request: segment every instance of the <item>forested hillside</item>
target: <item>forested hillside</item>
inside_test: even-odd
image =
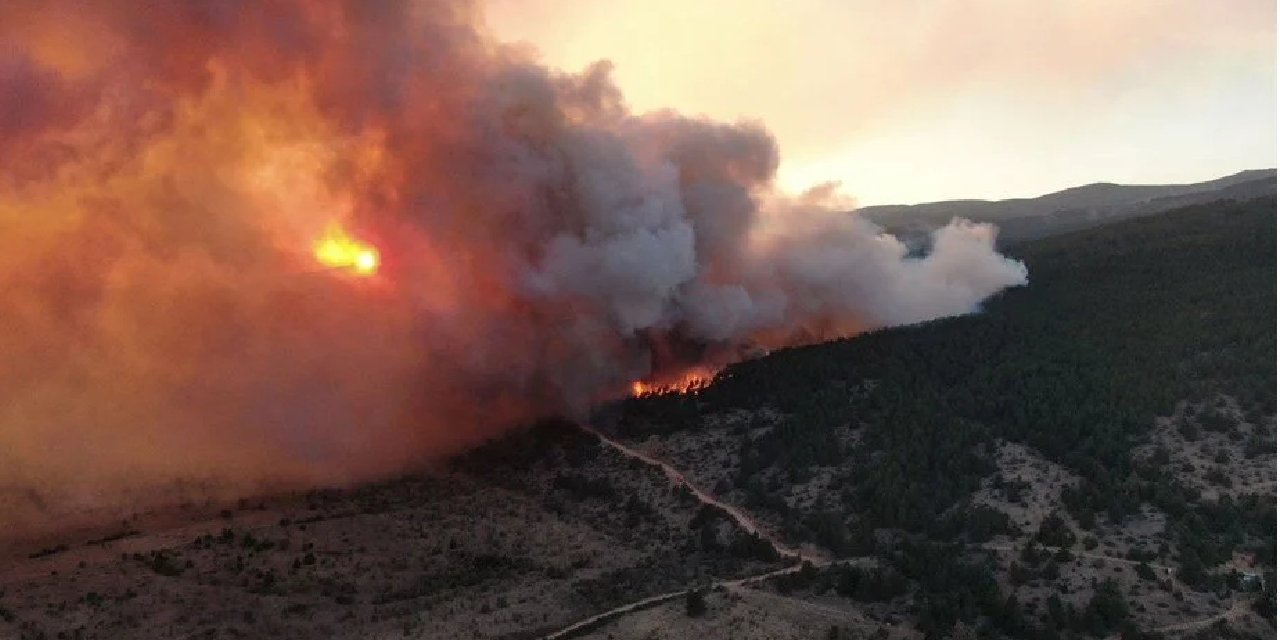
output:
[[[1181,433],[1214,432],[1239,445],[1241,465],[1250,456],[1275,455],[1275,198],[1218,202],[1010,247],[1028,266],[1031,284],[993,299],[981,313],[778,353],[730,367],[701,392],[631,399],[601,412],[597,421],[623,438],[670,437],[732,423],[734,469],[719,485],[753,509],[772,514],[791,540],[816,542],[837,557],[878,554],[915,582],[914,612],[926,632],[942,632],[958,620],[979,621],[1012,636],[1049,635],[1054,627],[1099,633],[1120,628],[1126,618],[1086,604],[1068,614],[1024,619],[991,579],[973,579],[1001,569],[986,559],[930,549],[1008,534],[1017,540],[1016,525],[999,511],[971,502],[976,490],[1000,483],[996,451],[1005,443],[1018,443],[1078,477],[1060,496],[1065,534],[1117,530],[1142,513],[1164,524],[1147,546],[1128,544],[1129,555],[1177,565],[1179,585],[1207,593],[1233,589],[1239,582],[1220,567],[1237,551],[1252,550],[1269,571],[1274,571],[1275,515],[1272,486],[1264,492],[1203,492],[1190,483],[1154,431],[1160,417],[1175,416]],[[798,503],[783,496],[820,478],[820,499]],[[1042,537],[1070,547],[1050,530]],[[917,558],[933,558],[924,572]]]

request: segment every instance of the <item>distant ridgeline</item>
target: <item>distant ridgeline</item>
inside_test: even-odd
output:
[[[1030,286],[1008,291],[990,302],[983,313],[879,332],[823,345],[786,350],[727,368],[712,386],[697,392],[627,400],[601,411],[598,422],[624,438],[709,427],[711,415],[771,415],[740,430],[741,449],[732,487],[722,486],[758,513],[773,513],[790,539],[812,541],[839,555],[877,554],[918,585],[924,626],[938,632],[977,613],[1009,635],[1027,635],[1033,625],[1009,610],[988,566],[934,546],[986,540],[1010,526],[1003,514],[967,505],[982,479],[997,470],[992,445],[999,439],[1023,443],[1081,476],[1084,484],[1062,496],[1067,511],[1082,531],[1132,518],[1144,502],[1167,515],[1162,562],[1179,563],[1183,582],[1203,590],[1224,588],[1223,577],[1205,573],[1239,550],[1252,550],[1268,571],[1275,571],[1275,507],[1270,498],[1208,500],[1180,480],[1175,470],[1131,454],[1135,445],[1149,439],[1157,417],[1170,415],[1180,401],[1232,395],[1251,424],[1275,415],[1276,300],[1274,171],[1237,177],[1202,204],[1012,246],[1011,253],[1029,267]],[[810,508],[791,508],[780,495],[819,473],[832,473],[830,494]],[[1272,195],[1235,202],[1218,195],[1236,190],[1268,190]],[[1095,185],[1080,193],[1147,188]],[[1257,451],[1275,451],[1275,441],[1249,443]],[[1116,621],[1079,622],[1095,632]],[[896,546],[886,542],[885,530],[901,532]],[[1168,203],[1188,195],[1175,193],[1161,196]],[[1117,209],[1135,216],[1142,206]]]
[[[1219,201],[1242,201],[1276,194],[1276,171],[1272,169],[1244,171],[1218,179],[1197,183],[1173,185],[1124,185],[1109,183],[1098,183],[1076,187],[1038,197],[996,201],[978,200],[960,200],[911,205],[868,206],[857,210],[858,214],[917,245],[926,242],[929,232],[945,225],[955,216],[997,224],[1000,228],[1000,241],[1005,246],[1166,211],[1176,208]]]

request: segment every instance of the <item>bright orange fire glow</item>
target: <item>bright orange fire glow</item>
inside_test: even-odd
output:
[[[689,393],[708,387],[714,379],[715,371],[700,367],[683,372],[678,378],[658,381],[652,380],[636,380],[631,383],[631,393],[633,397],[638,397],[671,393]]]
[[[327,267],[348,270],[356,275],[368,277],[376,274],[381,262],[378,250],[370,244],[358,240],[349,235],[338,224],[332,224],[326,230],[324,234],[314,245],[314,257],[321,264]]]

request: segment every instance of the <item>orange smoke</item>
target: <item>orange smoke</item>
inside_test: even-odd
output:
[[[0,359],[0,528],[26,518],[50,520],[87,507],[111,507],[379,477],[455,452],[537,416],[561,412],[585,417],[599,399],[623,394],[633,379],[651,389],[688,390],[756,346],[775,347],[971,310],[987,295],[1025,279],[1024,270],[991,251],[991,228],[957,224],[938,235],[935,254],[923,260],[857,217],[833,210],[820,190],[798,199],[773,192],[777,145],[759,124],[721,124],[668,112],[633,116],[602,61],[575,75],[542,68],[526,52],[489,41],[468,0],[279,0],[271,2],[9,0],[0,3]]]

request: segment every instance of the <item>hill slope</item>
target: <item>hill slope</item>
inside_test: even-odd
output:
[[[538,638],[562,628],[597,639],[825,637],[1103,637],[1121,630],[1225,636],[1224,623],[1246,637],[1274,637],[1273,623],[1254,612],[1273,610],[1275,560],[1275,199],[1194,207],[1019,245],[1014,252],[1028,263],[1032,284],[994,299],[983,313],[777,353],[731,367],[702,392],[630,399],[601,409],[592,421],[622,444],[678,468],[678,476],[606,446],[568,423],[546,423],[494,442],[434,473],[349,491],[325,491],[243,503],[220,514],[191,509],[180,526],[143,513],[100,535],[70,537],[0,558],[0,638]],[[685,482],[750,516],[764,537],[694,495]],[[812,562],[778,574],[790,562],[762,541],[775,537]],[[1272,591],[1258,595],[1234,570],[1265,574]],[[680,594],[710,583],[722,585],[698,598]],[[760,584],[738,580],[773,573]]]
[[[1123,185],[1111,183],[1098,183],[1076,187],[1038,197],[996,201],[978,200],[960,200],[911,205],[872,206],[859,209],[857,213],[896,234],[914,237],[944,225],[954,216],[1000,225],[1002,242],[1009,244],[1041,238],[1177,208],[1221,200],[1239,201],[1276,194],[1276,170],[1266,169],[1244,171],[1225,177],[1197,183],[1173,185]]]
[[[1015,252],[1028,263],[1032,285],[995,299],[982,314],[869,334],[845,341],[791,350],[732,367],[704,392],[627,402],[606,420],[617,434],[660,449],[702,481],[766,517],[791,540],[815,543],[841,557],[874,554],[914,583],[909,593],[892,602],[926,629],[941,633],[957,620],[1028,638],[1053,615],[1056,625],[1105,630],[1120,623],[1090,618],[1091,580],[1115,577],[1129,590],[1127,608],[1141,628],[1158,628],[1213,605],[1214,593],[1234,585],[1228,564],[1233,552],[1251,549],[1273,572],[1275,452],[1275,199],[1265,198],[1244,203],[1203,205],[1021,245]],[[946,548],[958,542],[1018,550],[1031,540],[1072,549],[1049,570],[1034,552],[1023,560],[971,557]],[[1170,566],[1178,575],[1166,586],[1123,567],[1077,565],[1090,539],[1106,553]],[[1045,609],[1050,594],[1075,607],[1072,615]],[[1007,598],[1039,601],[1011,612]]]

